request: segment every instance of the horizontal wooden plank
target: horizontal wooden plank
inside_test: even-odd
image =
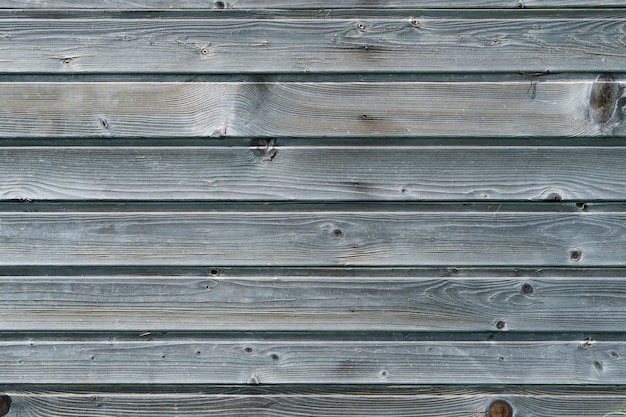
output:
[[[73,9],[113,9],[130,10],[153,9],[241,9],[245,10],[252,9],[278,8],[283,9],[295,9],[378,8],[382,9],[395,8],[401,9],[407,8],[531,8],[584,7],[598,8],[603,7],[622,7],[626,6],[625,0],[500,0],[496,2],[492,0],[456,0],[449,2],[442,2],[435,0],[345,0],[339,3],[335,1],[325,0],[236,0],[217,1],[187,0],[182,1],[164,0],[102,0],[98,1],[64,0],[0,0],[0,8],[31,9],[48,9],[52,8]]]
[[[566,212],[516,211],[496,203],[473,211],[453,211],[427,207],[394,209],[390,207],[347,209],[318,206],[304,207],[294,211],[265,205],[255,209],[212,211],[196,208],[192,211],[162,211],[108,212],[72,211],[39,212],[42,208],[24,206],[25,212],[0,212],[0,264],[5,266],[18,265],[74,265],[267,266],[426,266],[430,265],[485,266],[489,265],[546,266],[626,266],[626,214],[622,212]]]
[[[625,341],[583,339],[515,341],[473,340],[461,341],[450,340],[388,341],[303,339],[283,340],[198,338],[136,341],[125,340],[63,339],[47,339],[13,340],[4,336],[0,344],[0,383],[81,384],[161,384],[292,384],[296,383],[333,384],[554,384],[566,385],[587,384],[622,384],[626,363],[622,358],[626,348]]]
[[[421,201],[547,200],[626,200],[626,188],[623,181],[626,176],[626,147],[501,147],[425,146],[283,146],[277,141],[250,140],[250,146],[164,147],[100,147],[78,146],[44,147],[0,147],[0,199],[39,200],[314,200],[324,201],[371,200]]]
[[[538,278],[398,278],[391,271],[388,277],[262,277],[118,276],[0,277],[0,331],[132,331],[146,335],[156,331],[323,331],[328,329],[350,331],[497,331],[554,332],[575,331],[604,332],[625,331],[623,319],[626,310],[626,279],[612,277],[574,278],[554,277]]]
[[[572,11],[549,14],[528,13],[518,16],[509,14],[502,18],[472,14],[464,17],[455,11],[448,16],[430,15],[425,11],[407,11],[405,16],[392,18],[333,18],[326,13],[315,19],[263,18],[158,18],[47,19],[15,18],[0,18],[0,72],[5,73],[191,73],[208,74],[343,72],[355,73],[460,72],[556,72],[565,71],[596,72],[622,72],[626,56],[619,39],[626,30],[626,16],[621,12],[595,16],[586,11]]]
[[[138,82],[0,82],[0,93],[5,103],[0,109],[0,138],[118,137],[123,138],[146,137],[176,138],[185,137],[387,137],[433,137],[509,136],[520,137],[625,136],[626,132],[622,107],[624,90],[619,82],[610,77],[588,77],[538,80],[524,78],[518,81],[364,82]]]
[[[415,386],[410,393],[405,389],[390,387],[383,391],[371,386],[361,390],[332,386],[324,392],[314,387],[299,387],[286,393],[279,386],[264,390],[259,394],[249,393],[243,388],[220,388],[222,392],[204,392],[200,386],[193,389],[148,393],[136,393],[126,388],[120,392],[103,391],[94,388],[78,390],[74,387],[65,387],[62,391],[55,388],[8,388],[5,392],[11,399],[11,416],[49,416],[53,415],[106,417],[114,415],[120,417],[166,415],[185,417],[207,416],[240,417],[256,416],[295,417],[310,415],[322,417],[360,417],[364,416],[407,417],[445,417],[454,416],[473,417],[484,414],[496,401],[506,401],[515,415],[547,415],[556,417],[621,416],[626,398],[623,389],[604,387],[602,393],[598,390],[569,388],[557,390],[546,387],[534,389],[530,387],[520,388],[510,387],[505,390],[495,390],[467,387],[452,389],[439,386]]]

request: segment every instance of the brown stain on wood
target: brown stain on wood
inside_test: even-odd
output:
[[[592,116],[597,123],[603,126],[611,119],[615,111],[619,92],[619,85],[611,74],[606,74],[598,77],[591,89],[589,100],[590,109]]]
[[[4,416],[8,414],[10,410],[11,404],[11,398],[7,395],[0,395],[0,416]]]
[[[510,417],[512,414],[511,410],[511,406],[505,401],[501,400],[497,400],[491,404],[489,408],[489,412],[488,417]]]

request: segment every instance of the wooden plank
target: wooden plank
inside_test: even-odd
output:
[[[126,147],[61,146],[57,147],[0,147],[0,200],[37,200],[276,200],[361,201],[388,200],[403,201],[566,200],[593,201],[625,200],[626,147],[563,147],[413,146],[320,145],[306,146],[283,145],[277,141],[250,140],[248,146]]]
[[[465,17],[457,12],[430,15],[425,11],[408,11],[403,16],[384,18],[328,18],[326,13],[317,18],[268,18],[264,16],[203,18],[78,18],[56,19],[13,17],[0,19],[0,71],[4,73],[149,73],[208,74],[343,72],[354,73],[528,72],[622,72],[625,55],[619,39],[626,30],[626,17],[621,11],[594,15],[582,10],[547,14],[542,12],[498,16],[470,14]]]
[[[518,341],[470,340],[411,340],[342,340],[326,339],[314,334],[311,339],[297,336],[295,340],[265,340],[265,335],[254,338],[228,339],[202,337],[144,340],[129,340],[103,337],[85,339],[65,338],[56,336],[51,339],[34,338],[15,340],[5,337],[0,342],[1,383],[78,384],[288,384],[300,383],[315,384],[513,384],[606,385],[623,383],[626,362],[621,358],[626,350],[626,342],[618,340],[599,340],[566,338],[561,340],[539,339]]]
[[[587,388],[570,388],[566,391],[548,387],[536,388],[531,387],[499,389],[463,387],[454,388],[437,386],[412,386],[410,393],[407,388],[387,388],[383,390],[371,385],[360,389],[335,386],[325,392],[315,387],[309,386],[287,390],[277,387],[254,390],[242,388],[219,387],[221,391],[200,387],[172,390],[160,388],[153,393],[135,392],[137,388],[124,388],[120,393],[96,387],[81,390],[74,387],[63,387],[63,391],[55,387],[35,388],[7,387],[5,392],[12,400],[10,416],[49,416],[53,415],[106,417],[114,415],[120,417],[166,415],[175,415],[181,417],[197,417],[209,415],[219,417],[247,417],[251,415],[269,415],[279,417],[297,417],[305,415],[324,417],[360,417],[364,416],[409,417],[444,417],[455,416],[472,417],[483,415],[495,401],[506,401],[516,415],[547,415],[556,417],[621,416],[626,404],[626,396],[623,389],[604,387],[600,390]]]
[[[509,278],[505,276],[489,278],[424,278],[396,277],[391,270],[386,277],[265,277],[247,276],[234,278],[214,276],[116,276],[0,277],[0,331],[131,331],[146,335],[160,331],[322,331],[330,329],[345,331],[440,331],[603,332],[624,331],[623,317],[626,312],[626,280],[621,277],[581,277]]]
[[[439,82],[140,82],[0,82],[0,94],[5,100],[0,112],[0,138],[156,137],[165,138],[198,137],[379,137],[496,137],[500,136],[525,137],[626,136],[626,125],[622,119],[623,87],[611,77],[571,78],[540,80],[445,81],[445,77]]]
[[[217,211],[195,207],[187,211],[148,211],[108,212],[76,211],[61,206],[54,212],[24,204],[24,212],[0,212],[0,265],[33,265],[222,266],[436,266],[440,265],[475,266],[509,265],[518,266],[626,266],[626,214],[621,211],[598,212],[578,210],[548,212],[530,211],[495,203],[488,206],[454,211],[450,208],[409,206],[394,208],[388,205],[381,207],[306,206],[293,209],[266,204],[256,208],[227,208]]]
[[[126,10],[159,9],[239,9],[246,10],[258,8],[301,9],[372,8],[383,9],[396,8],[400,9],[411,8],[511,8],[517,9],[522,8],[594,7],[622,7],[626,6],[625,0],[503,0],[495,2],[494,0],[457,0],[446,2],[435,0],[345,0],[340,2],[325,0],[234,0],[218,1],[186,0],[182,1],[162,0],[102,0],[98,1],[74,0],[0,0],[0,8],[21,9],[80,9],[84,8],[93,9],[117,9]]]

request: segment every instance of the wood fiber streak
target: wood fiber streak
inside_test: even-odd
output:
[[[479,0],[457,0],[450,2],[442,2],[438,0],[344,0],[340,2],[325,0],[234,0],[219,2],[214,2],[199,0],[187,0],[175,2],[171,0],[51,0],[0,0],[0,8],[33,9],[55,8],[60,9],[113,9],[130,10],[153,9],[205,9],[209,8],[220,9],[227,8],[247,10],[256,8],[303,9],[368,8],[381,9],[396,8],[400,9],[409,8],[505,8],[530,8],[587,7],[599,8],[604,7],[626,7],[625,0]]]
[[[487,266],[491,265],[548,266],[626,266],[626,215],[622,213],[585,213],[499,212],[499,205],[494,204],[491,211],[467,213],[434,211],[430,212],[395,211],[367,212],[320,211],[302,212],[152,212],[100,213],[94,212],[0,213],[0,259],[2,265],[74,265],[267,266],[407,266],[450,265]]]
[[[5,338],[0,344],[0,365],[3,383],[78,384],[295,384],[547,384],[571,385],[622,384],[626,362],[620,359],[626,349],[624,341],[579,340],[502,342],[490,341],[364,341],[301,340],[284,341],[200,339],[172,340],[119,341],[113,340],[51,340],[12,341]]]
[[[600,147],[431,147],[409,146],[404,147],[342,146],[282,146],[276,141],[262,144],[252,141],[250,146],[172,147],[8,147],[0,148],[0,199],[9,200],[247,200],[391,201],[419,201],[552,200],[557,194],[561,200],[626,200],[626,187],[622,179],[626,177],[626,148]]]
[[[616,95],[609,103],[614,109],[609,118],[597,120],[589,108],[590,96],[596,77],[571,79],[529,80],[524,77],[521,81],[389,82],[74,82],[0,82],[0,95],[6,100],[0,110],[0,138],[156,137],[161,138],[194,137],[359,137],[502,137],[625,136],[626,132],[620,98]]]
[[[544,72],[549,71],[622,72],[626,58],[626,16],[591,17],[584,11],[573,11],[552,16],[530,14],[523,18],[504,18],[472,16],[463,19],[456,12],[449,17],[431,16],[425,11],[408,11],[402,18],[320,19],[197,18],[177,19],[46,19],[10,18],[0,19],[0,71],[10,73],[219,73],[282,73],[337,72],[380,73],[435,72]]]
[[[623,328],[623,317],[626,312],[626,281],[621,278],[490,278],[385,278],[287,277],[278,279],[255,277],[240,278],[135,276],[119,277],[88,276],[84,277],[63,276],[59,277],[0,277],[0,331],[135,331],[141,333],[152,330],[167,331],[368,331],[495,331],[497,321],[504,321],[507,331],[540,332],[588,331],[592,332],[615,331]]]
[[[387,392],[371,392],[374,390],[351,391],[335,387],[336,393],[320,393],[313,389],[298,389],[286,394],[274,388],[258,395],[248,394],[222,394],[194,392],[139,394],[102,392],[95,390],[73,393],[38,389],[32,390],[17,389],[8,391],[13,400],[12,416],[53,416],[82,417],[86,415],[97,417],[119,416],[150,417],[157,415],[175,415],[181,417],[197,417],[209,415],[220,417],[246,417],[251,416],[299,417],[305,415],[312,415],[320,417],[360,417],[364,416],[409,417],[446,417],[453,416],[472,417],[482,415],[494,399],[506,399],[516,411],[525,415],[548,415],[558,417],[587,417],[593,415],[619,416],[611,413],[622,409],[626,399],[623,392],[590,393],[585,390],[570,389],[573,395],[554,392],[549,388],[535,389],[508,389],[505,394],[494,391],[466,388],[453,391],[445,388],[426,386],[431,392],[416,386],[413,393],[398,393],[399,389],[390,388]]]

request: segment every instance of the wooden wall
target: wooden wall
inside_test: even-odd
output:
[[[235,416],[613,417],[626,415],[626,6],[625,0],[364,0],[232,0],[0,0],[0,416]]]

